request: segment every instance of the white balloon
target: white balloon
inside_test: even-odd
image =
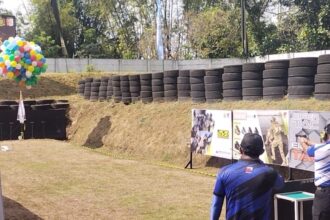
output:
[[[32,76],[32,73],[29,71],[26,72],[26,77],[29,78]]]
[[[33,87],[29,86],[26,86],[27,89],[31,89]]]
[[[10,60],[6,60],[5,63],[6,66],[10,66],[11,65],[11,61]]]
[[[33,61],[32,64],[33,66],[37,66],[37,62],[35,61]]]
[[[19,69],[17,70],[21,69],[22,65],[21,67],[21,64],[17,64],[16,67],[16,69]]]

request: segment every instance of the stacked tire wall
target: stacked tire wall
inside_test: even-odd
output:
[[[140,93],[141,89],[140,80],[140,75],[129,75],[129,87],[131,99],[132,102],[134,103],[140,100]]]
[[[205,94],[206,102],[211,103],[215,102],[219,102],[222,98],[222,79],[223,69],[221,68],[219,69],[214,69],[206,70],[205,73],[204,81],[205,87]]]
[[[190,94],[191,90],[190,83],[190,71],[188,70],[180,70],[178,74],[179,74],[178,78],[177,79],[178,99],[180,101],[184,101],[191,100],[191,96]]]
[[[288,69],[289,65],[289,61],[287,60],[273,60],[275,61],[270,61],[265,63],[265,69],[263,72],[263,99],[268,100],[276,100],[284,98],[287,92]]]
[[[205,74],[205,70],[190,70],[190,80],[191,94],[191,98],[192,102],[198,102],[196,103],[204,102],[206,101],[205,94],[204,78]]]
[[[164,80],[163,78],[164,84],[164,100],[167,101],[177,101],[178,99],[177,81],[178,75],[178,70],[173,70],[171,71],[165,71],[164,74]]]
[[[130,90],[129,78],[128,75],[122,75],[124,76],[120,76],[120,87],[122,98],[122,102],[125,104],[130,104],[132,102]]]
[[[314,95],[316,99],[321,100],[329,100],[330,98],[330,55],[321,55],[318,60],[317,74],[315,76],[315,91]]]
[[[113,95],[112,78],[113,77],[109,77],[107,87],[107,91],[106,95],[107,96],[106,98],[108,102],[112,97]]]
[[[306,58],[301,58],[291,59],[290,61],[290,65],[288,73],[288,98],[290,99],[294,99],[309,98],[313,96],[314,90],[314,79],[316,72],[318,58],[310,57],[304,57]]]
[[[147,103],[151,103],[153,101],[152,92],[152,74],[141,74],[140,77],[141,92],[140,93],[142,102],[146,104]]]
[[[85,82],[84,78],[83,80],[79,80],[78,83],[78,90],[77,91],[79,95],[84,96]]]
[[[222,85],[223,91],[223,100],[226,101],[233,101],[242,100],[242,65],[230,65],[224,67],[224,72],[222,76],[222,81],[223,81]]]
[[[112,82],[113,96],[114,102],[117,103],[121,102],[122,98],[122,95],[120,85],[121,80],[120,82],[120,76],[112,76]]]
[[[264,63],[245,63],[247,64],[243,64],[242,71],[242,94],[243,100],[259,100],[263,98],[263,87],[262,76],[264,68]]]
[[[90,99],[91,93],[91,84],[93,80],[93,78],[89,78],[91,77],[85,79],[84,88],[84,98],[88,100]]]
[[[153,73],[152,76],[152,93],[153,101],[159,102],[163,102],[164,100],[164,83],[163,79],[164,75],[163,72],[159,72],[157,73]]]
[[[107,98],[107,92],[109,77],[102,77],[101,80],[100,84],[98,98],[100,102],[101,100],[101,102],[106,100]]]
[[[99,90],[101,83],[101,79],[93,79],[93,82],[91,84],[91,93],[90,100],[96,102],[94,101],[98,101],[99,95]]]

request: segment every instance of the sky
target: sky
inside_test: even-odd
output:
[[[9,10],[13,12],[14,16],[16,14],[17,10],[19,10],[24,14],[26,14],[26,11],[24,5],[25,4],[27,8],[28,6],[28,4],[29,0],[3,0],[3,2],[2,7]]]

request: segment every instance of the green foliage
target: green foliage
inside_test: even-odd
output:
[[[43,50],[45,57],[57,57],[61,48],[60,47],[60,46],[56,44],[54,38],[53,40],[51,36],[47,36],[45,32],[43,31],[41,31],[40,35],[35,35],[34,38],[30,39],[27,40],[32,41],[33,41],[41,46]]]

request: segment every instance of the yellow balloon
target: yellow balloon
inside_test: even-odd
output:
[[[39,54],[36,55],[36,60],[38,61],[42,59],[43,57],[43,55]]]
[[[16,61],[12,61],[11,64],[12,67],[16,67],[17,66],[17,62]]]
[[[28,71],[33,72],[34,71],[34,67],[32,65],[28,67]]]
[[[31,50],[30,53],[31,57],[33,55],[36,55],[36,52],[33,50]]]
[[[12,72],[8,72],[7,75],[8,78],[11,79],[14,77],[14,73]]]
[[[22,41],[18,41],[17,44],[19,47],[23,46],[23,42]]]
[[[7,55],[5,55],[3,56],[4,60],[9,60],[9,56]]]

